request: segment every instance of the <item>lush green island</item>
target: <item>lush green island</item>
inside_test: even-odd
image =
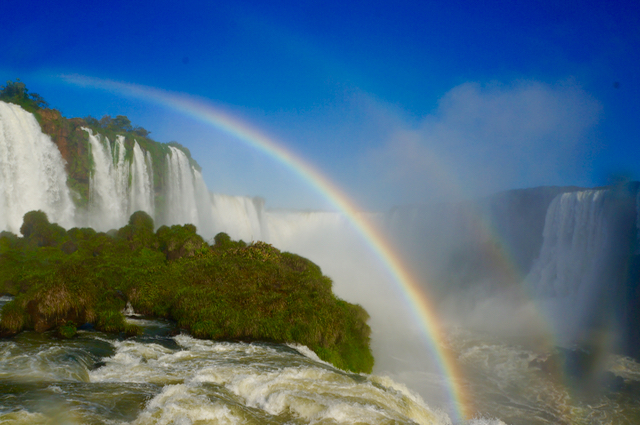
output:
[[[332,283],[313,262],[294,254],[283,252],[262,241],[250,244],[232,240],[224,233],[218,233],[211,246],[198,235],[193,225],[162,226],[154,232],[153,219],[143,211],[134,213],[125,227],[106,233],[99,233],[89,228],[74,228],[67,231],[58,225],[50,223],[42,210],[25,214],[20,237],[8,232],[0,232],[0,291],[16,297],[1,310],[0,334],[6,337],[25,330],[45,331],[54,330],[62,337],[73,338],[78,327],[91,323],[97,330],[137,335],[141,330],[126,321],[123,311],[129,302],[138,314],[174,320],[178,327],[197,337],[217,340],[286,342],[304,344],[317,353],[320,358],[340,368],[356,372],[370,372],[374,363],[369,346],[370,329],[367,323],[368,315],[362,307],[341,300],[332,293]]]

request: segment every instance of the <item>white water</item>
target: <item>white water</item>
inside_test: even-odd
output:
[[[16,105],[0,102],[0,230],[8,230],[18,235],[24,214],[29,211],[39,209],[47,213],[51,220],[59,223],[67,228],[73,223],[76,211],[67,186],[63,160],[59,151],[48,135],[43,134],[34,116]]]
[[[81,332],[75,340],[65,341],[39,337],[33,333],[22,334],[16,341],[0,341],[0,423],[49,423],[188,424],[205,423],[228,424],[419,424],[446,425],[451,423],[445,413],[428,407],[420,397],[403,386],[383,377],[348,374],[316,360],[306,347],[291,348],[283,345],[230,343],[199,340],[182,334],[173,338],[149,335],[135,339],[121,340],[95,332]],[[137,319],[128,319],[152,332],[162,331],[163,323]]]
[[[153,216],[155,211],[154,193],[153,186],[153,167],[150,152],[144,153],[136,141],[133,148],[133,160],[131,164],[131,183],[129,205],[129,212],[144,211]]]
[[[153,216],[155,212],[155,207],[153,185],[153,167],[149,153],[143,152],[138,143],[134,142],[132,160],[128,160],[123,136],[118,136],[114,142],[100,135],[94,135],[90,129],[84,128],[88,135],[93,163],[93,169],[90,180],[90,195],[88,221],[88,225],[98,230],[104,231],[121,227],[127,223],[129,217],[133,212],[141,210],[146,212]]]
[[[106,138],[100,135],[94,135],[90,129],[84,128],[88,135],[93,163],[93,170],[90,178],[89,225],[97,230],[105,231],[111,229],[120,227],[126,222],[128,209],[127,204],[128,169],[125,162],[124,140],[118,136],[112,149],[112,143]]]
[[[381,376],[345,373],[317,359],[306,347],[271,344],[248,344],[198,340],[186,335],[165,336],[172,329],[168,323],[141,319],[127,319],[146,330],[144,336],[124,340],[97,332],[81,331],[73,340],[60,340],[49,335],[26,332],[11,340],[0,340],[0,422],[16,424],[50,423],[93,424],[192,424],[205,423],[228,424],[420,424],[449,425],[451,419],[403,385]],[[455,353],[465,377],[464,385],[473,396],[478,408],[490,414],[463,423],[469,425],[634,424],[640,413],[640,406],[632,394],[618,393],[580,401],[557,378],[530,364],[542,354],[484,335],[457,330],[449,333],[449,349]],[[607,368],[630,382],[640,380],[640,364],[623,356],[610,356]],[[424,379],[438,380],[435,374]],[[495,415],[504,420],[489,419]]]
[[[593,311],[592,307],[597,301],[602,285],[607,285],[603,272],[611,245],[605,213],[606,190],[588,190],[558,195],[550,205],[545,222],[543,244],[539,256],[526,279],[529,286],[542,305],[546,316],[554,321],[554,328],[562,340],[571,340],[585,327]]]
[[[198,207],[197,209],[195,174],[185,154],[177,148],[171,146],[167,164],[167,183],[165,221],[172,224],[183,224],[190,223],[200,226]]]

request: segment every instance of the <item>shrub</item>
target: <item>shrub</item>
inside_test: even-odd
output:
[[[46,213],[39,210],[37,211],[32,211],[25,214],[22,225],[20,229],[21,234],[32,243],[40,247],[47,246],[56,246],[61,244],[68,239],[65,229],[54,223],[53,224],[49,223]]]

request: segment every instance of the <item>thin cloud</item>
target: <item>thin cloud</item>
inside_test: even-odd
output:
[[[397,203],[420,202],[478,195],[505,189],[550,184],[580,184],[590,172],[590,160],[595,149],[592,131],[598,120],[601,108],[599,103],[578,86],[572,83],[547,84],[533,81],[524,81],[507,85],[466,83],[451,89],[439,102],[437,110],[417,123],[398,119],[397,108],[378,103],[377,107],[396,117],[387,121],[393,123],[384,142],[366,153],[364,161],[365,167],[377,171],[370,176],[376,181],[375,186],[393,192]]]

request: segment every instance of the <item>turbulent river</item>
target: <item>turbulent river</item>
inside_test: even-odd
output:
[[[25,332],[13,338],[0,341],[0,423],[25,424],[451,424],[450,416],[437,406],[431,406],[418,395],[387,377],[343,372],[321,361],[305,347],[275,344],[218,342],[202,340],[176,333],[171,323],[134,317],[129,320],[144,328],[143,336],[126,339],[88,329],[82,330],[72,340],[62,340],[48,333]],[[627,358],[616,356],[610,357],[607,368],[624,379],[618,388],[580,397],[569,391],[565,383],[530,363],[541,355],[518,345],[458,330],[450,333],[448,349],[454,351],[463,369],[463,385],[472,396],[476,417],[470,424],[635,424],[640,420],[640,365]]]
[[[81,331],[73,340],[60,340],[48,334],[23,333],[13,339],[0,341],[0,423],[177,424],[213,423],[218,424],[397,423],[447,423],[445,414],[431,411],[418,396],[387,378],[345,373],[321,361],[305,347],[257,343],[234,343],[199,340],[183,334],[171,336],[171,323],[129,318],[146,330],[143,336],[126,340],[91,330]]]

